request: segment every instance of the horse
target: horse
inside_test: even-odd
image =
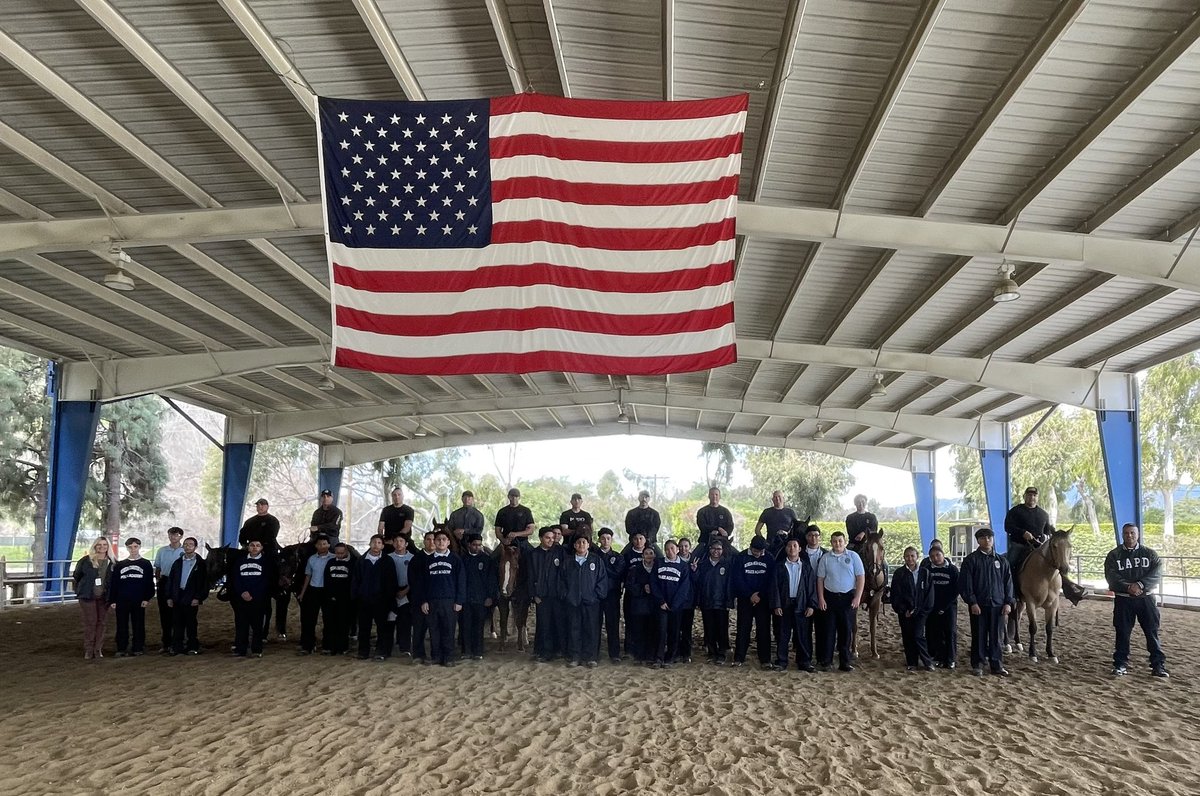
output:
[[[1019,638],[1019,616],[1023,608],[1028,618],[1029,646],[1029,657],[1031,662],[1038,663],[1036,644],[1037,622],[1035,610],[1039,608],[1043,611],[1046,637],[1045,654],[1051,662],[1058,663],[1059,659],[1053,651],[1053,634],[1059,606],[1059,595],[1063,588],[1063,574],[1068,571],[1072,553],[1070,537],[1072,528],[1065,531],[1053,530],[1048,539],[1029,554],[1017,576],[1022,597],[1009,617],[1006,629],[1008,639],[1013,640],[1007,645],[1007,651],[1011,652],[1013,643],[1019,651],[1022,647]]]
[[[500,649],[504,649],[509,635],[508,620],[511,608],[516,629],[517,651],[524,651],[527,644],[527,623],[530,603],[525,582],[522,579],[521,550],[516,543],[501,543],[498,548],[498,580],[499,598],[498,602],[500,625]]]
[[[887,575],[885,565],[884,531],[880,529],[877,533],[868,533],[858,552],[862,559],[865,573],[865,584],[860,608],[868,612],[871,656],[876,659],[880,657],[877,646],[877,623],[887,583]],[[857,617],[853,626],[852,645],[854,657],[858,656]]]

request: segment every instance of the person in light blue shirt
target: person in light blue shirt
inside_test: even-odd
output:
[[[301,607],[301,654],[310,654],[314,651],[316,642],[316,628],[319,616],[324,613],[326,604],[325,595],[325,576],[326,564],[332,557],[329,538],[320,534],[315,541],[316,553],[309,557],[305,565],[304,581],[298,596]]]
[[[824,670],[831,668],[835,634],[839,661],[839,670],[845,672],[853,671],[850,661],[850,652],[855,616],[860,604],[865,584],[865,570],[858,554],[846,549],[846,535],[839,531],[831,535],[831,551],[820,558],[817,564],[817,592],[819,609],[827,612],[831,627],[826,635],[825,645],[820,660],[820,667]]]
[[[168,604],[168,579],[173,563],[183,555],[182,539],[184,531],[178,527],[171,527],[167,532],[169,544],[156,550],[153,562],[158,607],[161,629],[161,643],[160,654],[169,654],[173,644],[173,610]]]

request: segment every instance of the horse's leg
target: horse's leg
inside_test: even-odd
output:
[[[1028,621],[1029,637],[1028,642],[1029,646],[1028,653],[1030,661],[1034,663],[1038,662],[1036,642],[1037,625],[1036,618],[1036,608],[1032,602],[1026,602],[1024,606]]]
[[[872,656],[875,660],[880,658],[877,646],[877,635],[876,637],[878,615],[881,607],[881,597],[872,600],[869,609],[870,631],[870,643]]]
[[[1055,599],[1053,603],[1045,609],[1046,654],[1047,658],[1053,663],[1057,664],[1059,660],[1054,651],[1053,646],[1054,621],[1058,614],[1057,595],[1055,595]]]
[[[501,596],[498,601],[499,605],[498,604],[500,623],[500,649],[504,651],[508,636],[508,619],[510,608],[510,598]]]

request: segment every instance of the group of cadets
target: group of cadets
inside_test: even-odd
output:
[[[485,519],[467,490],[460,506],[415,549],[411,538],[414,513],[396,488],[366,551],[357,558],[340,538],[341,513],[326,490],[310,524],[311,549],[295,584],[301,615],[300,655],[316,653],[318,624],[323,626],[319,649],[325,655],[348,654],[356,637],[358,659],[385,660],[398,653],[419,662],[453,667],[460,658],[483,659],[485,630],[495,606],[511,600],[521,618],[531,604],[536,615],[534,657],[539,663],[564,658],[570,666],[597,667],[605,634],[607,655],[614,665],[625,657],[659,669],[691,660],[694,617],[699,610],[706,656],[711,663],[744,667],[753,638],[760,667],[780,671],[830,669],[851,670],[855,616],[863,600],[864,566],[856,550],[879,526],[863,495],[825,549],[819,527],[797,518],[778,490],[760,516],[746,550],[732,546],[733,518],[714,487],[696,517],[700,545],[694,553],[687,538],[658,540],[661,521],[645,490],[625,518],[630,543],[617,552],[611,529],[603,528],[592,538],[593,521],[577,492],[556,524],[535,531],[535,520],[514,487],[492,525],[501,546],[516,548],[519,575],[509,597],[501,598],[498,561],[503,553],[483,546]],[[955,669],[957,654],[957,608],[960,598],[968,609],[971,633],[970,662],[973,673],[1007,676],[1002,657],[1003,623],[1015,605],[1012,557],[996,555],[991,529],[977,530],[977,547],[957,569],[934,539],[928,557],[918,563],[918,551],[910,546],[890,581],[890,604],[897,617],[908,670]],[[116,610],[118,655],[144,652],[144,609],[157,593],[164,654],[198,654],[196,616],[211,587],[195,539],[172,527],[151,564],[140,557],[138,539],[128,539],[129,556],[112,569],[109,598]],[[273,598],[290,583],[277,554],[278,523],[262,498],[238,535],[242,548],[228,565],[226,588],[235,616],[234,656],[261,655]],[[1132,627],[1142,625],[1153,675],[1167,677],[1154,595],[1162,575],[1158,555],[1141,544],[1138,527],[1125,525],[1122,544],[1109,554],[1104,570],[1115,599],[1116,646],[1113,675],[1126,674]],[[1013,510],[1022,516],[1008,531],[1017,540],[1037,522],[1035,489]],[[286,589],[277,616],[277,635],[286,641]],[[731,645],[730,611],[734,611],[735,643]]]

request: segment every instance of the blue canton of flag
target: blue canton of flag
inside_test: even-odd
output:
[[[320,98],[319,103],[323,174],[328,231],[332,241],[358,248],[480,248],[490,242],[492,219],[489,148],[489,100],[384,103]]]

